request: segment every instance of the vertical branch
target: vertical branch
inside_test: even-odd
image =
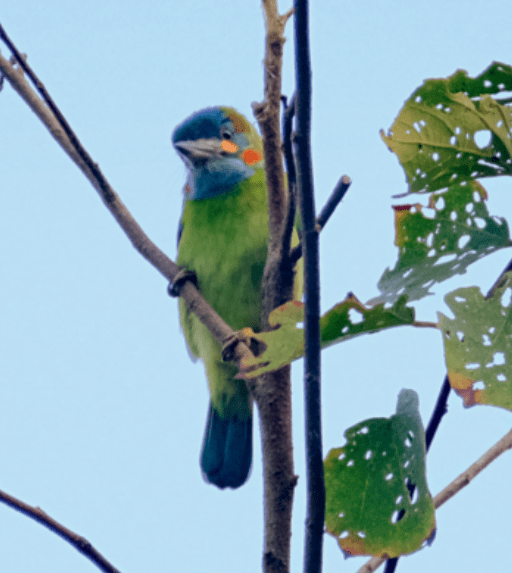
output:
[[[252,105],[262,133],[267,182],[269,194],[269,221],[270,239],[269,252],[280,251],[282,247],[281,240],[281,229],[287,207],[287,194],[284,182],[284,173],[281,149],[280,120],[280,106],[281,96],[283,47],[285,42],[284,33],[285,25],[292,12],[288,12],[284,15],[279,15],[277,7],[277,0],[262,0],[265,17],[266,35],[264,69],[264,102]]]
[[[263,275],[262,328],[268,328],[268,316],[271,310],[292,298],[293,286],[293,267],[289,256],[290,244],[283,245],[283,235],[288,207],[288,201],[284,175],[281,145],[280,124],[281,74],[285,24],[291,14],[278,15],[277,0],[262,0],[265,16],[266,32],[264,92],[265,102],[252,105],[262,133],[269,201],[269,235],[268,256]],[[261,428],[264,482],[264,507],[265,523],[263,568],[266,573],[280,572],[288,573],[290,565],[291,520],[294,488],[296,484],[293,461],[290,366],[262,376],[251,390],[258,407]]]
[[[325,503],[325,493],[322,456],[320,377],[319,276],[318,243],[318,232],[315,226],[315,212],[313,178],[310,142],[311,116],[311,78],[308,24],[308,0],[295,0],[295,55],[296,77],[296,108],[297,128],[294,140],[295,148],[298,194],[303,230],[303,248],[305,275],[305,297],[306,301],[304,330],[305,334],[305,406],[306,446],[307,508],[305,540],[304,573],[318,573],[322,566],[322,551]]]
[[[292,298],[293,282],[293,270],[289,257],[290,245],[282,242],[288,208],[288,192],[285,185],[280,127],[280,114],[283,48],[285,42],[284,31],[286,23],[293,11],[280,16],[277,7],[277,0],[262,0],[265,17],[266,34],[264,68],[264,92],[265,100],[261,103],[253,103],[253,110],[261,130],[264,150],[266,178],[268,188],[269,206],[269,237],[268,256],[263,278],[263,292],[262,327],[268,327],[267,317],[272,310]]]

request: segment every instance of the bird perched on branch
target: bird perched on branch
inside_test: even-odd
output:
[[[178,238],[178,264],[196,275],[199,290],[205,299],[231,328],[237,330],[248,327],[258,331],[260,322],[263,271],[267,257],[268,225],[268,201],[261,138],[248,120],[234,109],[226,107],[213,107],[196,112],[175,129],[171,141],[187,167],[187,179],[184,189],[184,203]],[[181,325],[191,354],[202,359],[207,375],[210,393],[210,403],[201,458],[201,466],[205,479],[220,488],[241,486],[247,480],[252,458],[252,401],[244,381],[235,379],[236,365],[222,361],[220,345],[195,315],[186,309],[184,302],[180,300]]]

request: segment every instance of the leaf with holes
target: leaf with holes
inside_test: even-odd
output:
[[[418,204],[395,206],[395,243],[399,249],[399,257],[395,267],[384,272],[378,283],[381,295],[367,302],[371,304],[386,302],[393,302],[401,295],[406,295],[409,300],[417,300],[429,294],[431,286],[446,280],[456,274],[464,274],[468,266],[481,258],[498,250],[512,245],[509,235],[508,225],[504,219],[490,216],[485,203],[487,195],[483,187],[476,181],[451,186],[447,192],[431,194],[428,209]]]
[[[344,447],[332,449],[325,459],[324,470],[326,493],[326,515],[325,520],[327,532],[335,537],[345,556],[370,555],[385,558],[411,553],[432,541],[435,533],[435,515],[433,503],[426,479],[424,430],[419,412],[419,402],[417,394],[412,390],[402,390],[399,395],[396,414],[388,418],[375,418],[364,421],[352,427],[345,432],[347,443]]]
[[[239,377],[247,379],[256,377],[265,372],[270,372],[290,363],[304,355],[304,304],[297,301],[291,301],[272,311],[269,317],[269,324],[275,330],[250,335],[265,350],[256,357],[241,361]],[[370,308],[366,306],[350,293],[345,300],[338,304],[320,318],[321,347],[323,348],[362,334],[375,332],[387,328],[414,323],[414,309],[405,306],[406,297],[399,298],[394,305],[386,308],[383,304]]]
[[[459,70],[447,79],[429,79],[407,100],[387,135],[381,131],[381,135],[388,148],[397,155],[406,175],[410,193],[434,191],[459,182],[481,177],[512,174],[512,112],[510,96],[512,89],[512,67],[499,63],[494,63],[477,78],[469,78],[464,70]],[[508,95],[509,99],[490,97]]]
[[[507,272],[491,297],[487,300],[477,287],[459,289],[445,296],[445,300],[455,316],[453,320],[438,312],[439,326],[443,333],[443,337],[446,363],[451,386],[463,399],[466,407],[478,404],[488,404],[512,410],[512,272]]]

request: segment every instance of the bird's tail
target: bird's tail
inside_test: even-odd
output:
[[[210,403],[201,458],[201,467],[206,480],[222,489],[226,487],[239,488],[246,480],[250,470],[252,458],[252,415],[241,421],[236,415],[223,419]]]

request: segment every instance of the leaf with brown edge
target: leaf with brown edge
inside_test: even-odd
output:
[[[476,181],[451,186],[446,192],[435,193],[430,196],[428,207],[424,207],[420,204],[395,206],[395,243],[399,250],[398,259],[393,269],[385,269],[377,285],[382,294],[372,299],[368,303],[394,302],[400,295],[406,295],[410,301],[420,299],[429,294],[432,286],[450,278],[457,274],[464,274],[469,265],[499,249],[511,246],[507,222],[503,219],[489,214],[486,204],[487,194],[484,188]]]
[[[512,271],[504,274],[502,280],[490,298],[486,299],[478,287],[458,289],[446,295],[445,300],[455,316],[452,320],[439,312],[439,328],[442,330],[446,364],[451,387],[463,398],[466,408],[478,404],[487,404],[512,410]]]
[[[414,320],[414,310],[406,306],[406,297],[401,297],[392,305],[379,304],[373,307],[364,306],[351,292],[345,300],[336,305],[320,318],[321,342],[322,348],[335,344],[362,334],[375,332],[390,327],[412,324]],[[245,379],[254,378],[265,372],[276,370],[304,355],[304,333],[303,329],[304,313],[304,304],[297,301],[290,301],[270,313],[269,323],[274,329],[268,332],[257,333],[252,336],[260,342],[264,351],[256,357],[241,361],[239,377]]]
[[[426,454],[424,430],[419,412],[419,402],[417,394],[412,390],[402,390],[399,395],[396,414],[388,418],[376,418],[365,420],[348,429],[344,434],[347,443],[343,447],[331,449],[324,462],[326,494],[325,524],[327,532],[335,537],[345,556],[369,555],[387,558],[412,553],[433,540],[436,525],[433,501],[427,485],[425,460]]]

